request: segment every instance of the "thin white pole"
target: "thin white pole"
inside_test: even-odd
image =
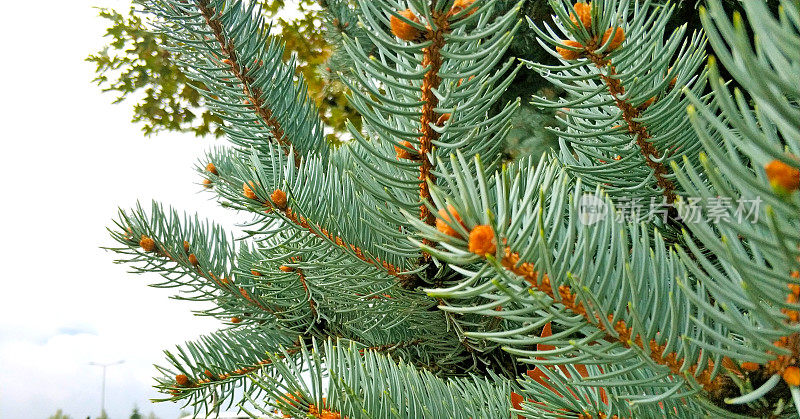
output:
[[[121,360],[116,362],[110,363],[102,363],[90,362],[89,365],[98,366],[102,367],[102,375],[101,398],[101,409],[100,413],[102,416],[105,412],[105,393],[106,373],[106,369],[110,366],[122,364],[125,360]]]

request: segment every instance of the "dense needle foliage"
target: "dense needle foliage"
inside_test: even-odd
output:
[[[687,417],[796,417],[800,409],[800,96],[800,4],[795,0],[730,4],[721,0],[682,2],[619,0],[520,2],[497,0],[324,0],[319,13],[332,53],[324,59],[358,121],[337,126],[318,105],[314,76],[305,77],[303,55],[289,55],[282,37],[273,35],[259,3],[236,0],[141,0],[148,24],[139,23],[189,88],[172,110],[206,105],[230,142],[210,151],[198,167],[205,187],[226,207],[250,214],[238,239],[214,224],[157,204],[122,211],[110,233],[120,245],[112,249],[137,272],[159,272],[165,280],[155,286],[178,289],[177,298],[213,303],[199,314],[218,318],[225,326],[218,332],[168,352],[157,385],[167,400],[181,401],[202,412],[237,403],[254,415],[327,418],[396,417],[559,417],[574,418]],[[699,24],[681,24],[677,16],[692,16]],[[520,152],[527,137],[534,137],[536,146]]]

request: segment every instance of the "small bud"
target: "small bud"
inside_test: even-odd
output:
[[[785,369],[782,375],[783,379],[788,385],[793,387],[800,386],[800,369],[796,366],[790,366]]]
[[[199,264],[199,262],[195,254],[194,255],[193,253],[188,256],[188,259],[191,265],[196,266],[200,265]]]
[[[253,181],[249,181],[249,187],[248,184],[243,184],[243,193],[246,198],[254,200],[258,198],[252,188],[255,188],[255,185]]]
[[[514,409],[521,410],[523,409],[522,404],[525,400],[523,396],[515,392],[511,392],[510,398],[512,406]]]
[[[458,80],[457,86],[461,87],[460,86],[464,83],[464,79],[462,78]],[[470,81],[474,79],[475,77],[476,76],[472,75],[466,80],[469,81]]]
[[[468,13],[464,17],[471,15],[477,11],[478,7],[474,5],[475,0],[456,0],[453,5],[449,13],[450,16],[460,13],[465,10],[469,9]]]
[[[677,75],[670,80],[670,81],[668,85],[669,89],[673,89],[677,83]],[[672,73],[673,68],[671,66],[668,70],[668,75]]]
[[[417,158],[418,156],[414,147],[409,141],[403,141],[398,144],[394,146],[396,153],[397,159],[404,159],[413,160]],[[414,150],[413,153],[406,149],[406,148]]]
[[[178,385],[181,386],[188,386],[190,382],[189,378],[185,375],[181,374],[175,376],[175,380]]]
[[[579,25],[579,21],[585,28],[590,29],[592,24],[591,11],[591,2],[587,4],[585,3],[576,3],[572,6],[577,14],[577,19],[574,13],[570,13],[569,17],[573,24]]]
[[[231,323],[237,324],[241,322],[242,320],[241,318],[237,317],[232,317],[230,321],[231,321]]]
[[[392,15],[390,19],[390,24],[391,32],[397,37],[406,41],[413,41],[419,38],[421,34],[420,30],[419,30],[410,24],[397,17]],[[401,11],[398,14],[413,22],[419,23],[419,18],[409,9]]]
[[[436,123],[437,126],[443,126],[445,122],[447,122],[451,117],[451,113],[444,113],[446,114],[442,114],[438,119]]]
[[[765,166],[767,177],[774,188],[782,192],[792,192],[798,189],[800,185],[800,171],[797,169],[779,160],[773,160]]]
[[[150,252],[155,250],[155,244],[154,240],[144,235],[142,235],[141,240],[140,238],[139,244],[145,251]]]
[[[206,167],[206,170],[214,175],[218,175],[218,172],[214,164],[212,163],[208,163]]]
[[[583,54],[584,50],[574,50],[557,46],[556,50],[563,59],[568,61],[577,59]],[[576,41],[570,40],[565,40],[561,42],[567,46],[575,48],[584,48],[583,45]]]
[[[208,378],[213,379],[215,378],[214,374],[209,370],[207,368],[204,372],[204,373]]]
[[[189,251],[190,245],[188,241],[184,241],[183,244],[184,251],[187,253],[189,253]]]
[[[786,310],[786,315],[792,324],[793,323],[797,323],[800,318],[800,312],[793,310]]]
[[[203,182],[203,186],[208,189],[212,187],[212,181],[209,179],[204,179]]]
[[[759,369],[760,365],[754,362],[744,362],[741,364],[741,368],[747,371],[755,371]]]
[[[436,228],[441,232],[449,236],[456,237],[460,237],[459,233],[449,225],[446,223],[449,222],[452,224],[463,224],[462,220],[456,210],[452,205],[448,205],[447,210],[441,209],[438,211],[439,217],[436,221]]]
[[[476,254],[483,256],[488,254],[492,254],[496,252],[496,240],[494,232],[491,226],[487,225],[478,225],[470,232],[469,239],[469,251]]]
[[[607,42],[613,31],[614,36],[607,48],[606,52],[610,52],[616,49],[621,46],[625,39],[625,34],[622,28],[616,27],[618,28],[610,28],[606,30],[603,36],[602,40],[601,45],[603,45]]]
[[[294,268],[284,265],[283,265],[279,267],[280,270],[284,272],[293,272],[294,270]]]
[[[254,276],[261,276],[263,275],[259,272],[255,270],[251,270],[251,274]]]
[[[284,211],[287,207],[287,196],[285,192],[280,189],[276,189],[270,196],[270,198],[276,207]]]
[[[229,66],[232,66],[232,61],[229,59],[223,59],[222,62],[223,63]]]

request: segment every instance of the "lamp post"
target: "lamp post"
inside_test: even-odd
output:
[[[90,362],[89,365],[97,366],[102,367],[102,377],[101,398],[101,415],[105,413],[105,392],[106,370],[107,367],[122,364],[124,360],[114,362],[110,363],[102,363]]]

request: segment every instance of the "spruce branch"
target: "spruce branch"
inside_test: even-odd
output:
[[[280,124],[274,116],[272,111],[262,98],[264,92],[258,87],[253,85],[253,77],[248,75],[252,70],[245,64],[239,62],[236,48],[231,37],[226,35],[225,29],[218,19],[223,12],[215,10],[210,4],[208,0],[198,0],[196,4],[206,23],[211,30],[224,56],[222,63],[230,66],[230,70],[241,83],[246,99],[245,104],[251,106],[259,116],[264,126],[268,128],[275,140],[284,148],[286,153],[291,153],[298,165],[301,157],[295,148],[291,144]]]
[[[563,117],[561,127],[552,129],[564,142],[560,156],[572,173],[582,178],[590,188],[600,185],[613,196],[629,200],[645,198],[651,201],[660,194],[673,219],[677,214],[673,206],[681,192],[670,164],[685,157],[695,163],[701,147],[694,134],[685,135],[690,125],[682,116],[689,100],[681,94],[681,86],[703,96],[707,77],[701,68],[704,55],[705,37],[697,33],[690,37],[685,36],[687,28],[683,25],[665,37],[664,32],[675,5],[645,1],[632,7],[628,2],[571,2],[560,0],[552,3],[557,30],[545,25],[544,29],[529,21],[541,44],[556,46],[550,53],[562,60],[563,65],[554,66],[528,61],[528,66],[567,91],[568,97],[555,101],[534,97],[534,104],[543,108],[557,109]]]
[[[520,361],[539,365],[588,364],[602,365],[604,373],[584,379],[587,385],[602,386],[615,397],[642,405],[699,392],[717,404],[737,391],[733,382],[720,372],[735,368],[733,361],[759,355],[725,323],[715,323],[692,308],[693,296],[684,293],[680,286],[692,271],[657,233],[651,237],[645,228],[615,221],[613,205],[607,197],[604,202],[611,217],[590,226],[579,220],[580,181],[571,182],[557,161],[545,166],[526,163],[487,177],[477,160],[471,169],[461,156],[452,156],[454,172],[446,176],[460,186],[446,195],[438,186],[431,191],[441,221],[449,221],[453,227],[433,229],[417,223],[422,235],[431,237],[442,243],[442,249],[426,248],[433,256],[466,274],[466,281],[451,287],[427,290],[429,295],[447,300],[441,310],[505,319],[503,329],[491,332],[468,326],[466,336],[500,343]],[[633,366],[648,373],[635,379],[646,381],[654,390],[646,396],[635,394],[637,390],[613,387],[631,374]],[[532,338],[531,334],[551,321],[562,331],[551,336]],[[532,343],[552,345],[556,350],[531,350]],[[713,404],[700,398],[697,403]]]
[[[210,0],[185,2],[176,0],[159,1],[145,0],[144,6],[154,17],[150,22],[154,28],[169,39],[170,43],[164,47],[174,56],[174,61],[188,77],[205,87],[197,90],[226,123],[225,130],[232,142],[246,148],[264,146],[265,141],[279,144],[298,161],[303,153],[313,153],[326,157],[329,148],[323,137],[323,130],[318,111],[310,98],[303,77],[295,75],[294,60],[284,63],[282,44],[270,36],[256,2]]]
[[[369,214],[360,215],[358,204],[368,205],[350,180],[335,168],[326,168],[321,159],[313,158],[303,161],[296,167],[273,147],[269,147],[262,153],[252,149],[251,159],[243,161],[234,153],[219,149],[207,158],[214,163],[220,175],[215,177],[216,187],[215,192],[230,202],[230,205],[259,214],[266,219],[280,219],[293,228],[314,235],[337,250],[398,280],[407,276],[407,269],[397,264],[404,259],[415,254],[409,245],[405,250],[399,236],[387,231],[389,226],[379,235],[362,236],[366,226],[376,227],[382,225],[379,220],[364,220]],[[342,196],[353,196],[353,201],[340,201]],[[338,154],[334,154],[333,160],[339,159]]]
[[[627,132],[634,137],[637,145],[648,166],[652,169],[656,182],[661,189],[669,204],[673,204],[676,199],[675,184],[665,176],[669,171],[663,161],[662,154],[651,141],[652,135],[644,125],[639,121],[644,110],[654,103],[655,97],[638,106],[634,106],[630,101],[623,98],[626,91],[625,86],[620,82],[616,68],[612,65],[611,60],[604,54],[599,54],[596,49],[601,46],[591,44],[586,46],[586,51],[591,62],[601,69],[605,69],[607,73],[600,75],[615,103],[622,113],[622,117],[627,125]],[[622,28],[612,28],[612,32],[616,30]],[[611,44],[615,43],[612,39]]]
[[[687,108],[689,119],[705,148],[698,167],[685,163],[672,165],[682,186],[696,196],[713,196],[734,201],[756,199],[765,205],[754,209],[756,218],[744,223],[726,218],[714,226],[702,220],[686,226],[701,243],[686,250],[702,264],[696,275],[704,281],[712,297],[724,307],[736,307],[736,311],[728,308],[722,320],[732,325],[751,324],[753,346],[760,350],[759,356],[741,364],[740,380],[753,386],[742,385],[742,395],[725,400],[730,404],[747,406],[757,413],[785,404],[791,396],[796,409],[800,413],[800,400],[794,397],[800,385],[799,313],[800,241],[798,214],[800,205],[795,178],[800,180],[800,142],[797,128],[800,116],[797,106],[800,90],[792,81],[797,78],[800,59],[794,46],[800,45],[800,9],[795,2],[782,1],[776,17],[763,2],[743,3],[748,25],[737,12],[730,21],[719,0],[713,0],[700,10],[700,16],[716,55],[708,59],[709,78],[718,107],[707,106],[694,92],[686,92],[693,105]],[[733,90],[719,77],[723,66],[741,87]],[[719,315],[715,307],[699,303],[698,308],[711,315]],[[748,314],[746,321],[736,314],[737,310]],[[721,147],[712,147],[717,138],[721,138]],[[709,264],[710,254],[719,259]]]
[[[416,369],[402,360],[398,361],[373,349],[364,348],[346,341],[328,341],[321,344],[312,341],[310,350],[303,349],[300,355],[302,366],[287,364],[283,367],[285,382],[261,376],[257,378],[258,385],[270,395],[268,404],[286,416],[301,418],[313,413],[311,406],[323,406],[328,410],[345,417],[448,417],[464,419],[479,417],[506,417],[510,407],[509,393],[516,388],[511,381],[495,376],[484,378],[474,377],[440,378],[428,371]],[[323,377],[329,377],[328,391],[322,384]],[[305,379],[300,375],[306,370],[311,379]],[[283,361],[275,356],[275,365]]]
[[[428,184],[437,180],[436,156],[439,152],[459,148],[468,153],[484,152],[495,161],[503,137],[509,128],[508,118],[516,105],[508,106],[496,115],[490,115],[490,109],[500,98],[500,94],[511,82],[516,71],[513,60],[497,66],[518,27],[516,16],[520,5],[496,14],[496,1],[475,4],[468,2],[450,4],[433,1],[414,1],[395,4],[386,1],[372,2],[359,2],[359,10],[366,36],[374,47],[368,56],[359,40],[343,35],[344,48],[354,59],[355,71],[350,83],[353,106],[363,114],[367,136],[353,131],[355,142],[348,148],[358,166],[352,171],[358,183],[378,202],[388,202],[406,211],[414,211],[429,225],[435,224],[435,218],[424,204],[430,197]],[[410,275],[405,285],[411,289],[435,277],[437,269],[429,267],[419,275]],[[381,213],[386,221],[407,230],[407,221],[393,212]],[[429,264],[429,258],[423,253],[416,264],[423,269]],[[478,19],[485,19],[486,25],[474,25]]]
[[[227,403],[229,408],[234,401],[234,388],[243,386],[247,393],[258,392],[258,387],[250,383],[250,378],[254,375],[276,375],[271,360],[264,354],[284,351],[290,355],[300,352],[299,339],[286,335],[263,334],[266,329],[256,328],[238,328],[219,331],[203,337],[193,342],[188,342],[172,351],[164,351],[170,366],[156,366],[161,375],[157,380],[156,389],[170,396],[165,401],[181,401],[186,406],[191,406],[196,412],[205,411],[207,415]]]

